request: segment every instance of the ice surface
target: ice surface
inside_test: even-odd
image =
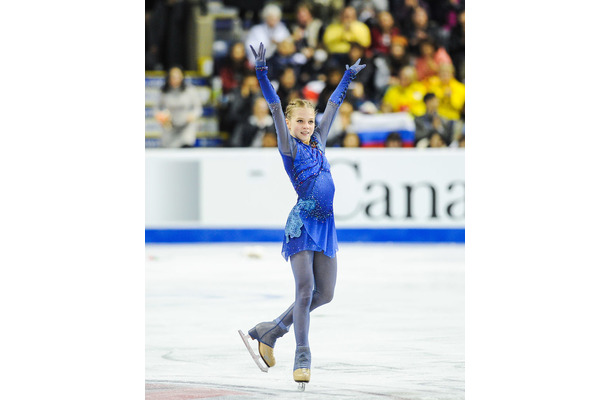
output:
[[[294,286],[290,265],[281,258],[279,244],[234,244],[146,245],[146,400],[175,399],[377,399],[463,399],[465,383],[464,245],[369,244],[357,243],[340,244],[338,256],[338,278],[334,300],[311,314],[310,343],[312,354],[312,377],[305,391],[300,393],[291,377],[295,346],[293,331],[278,340],[275,350],[277,364],[266,373],[260,371],[248,353],[237,331],[246,331],[259,322],[275,318],[293,302]]]

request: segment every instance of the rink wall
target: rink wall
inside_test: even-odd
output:
[[[287,176],[277,149],[190,149],[186,150],[146,149],[145,181],[146,243],[232,242],[282,242],[283,230],[288,214],[296,202],[296,195]],[[334,207],[339,242],[452,242],[463,243],[465,239],[465,196],[464,151],[460,149],[354,149],[333,148],[326,150],[336,188]]]

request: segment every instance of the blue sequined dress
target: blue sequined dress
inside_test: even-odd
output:
[[[319,251],[330,257],[334,257],[338,249],[333,210],[333,202],[335,187],[330,171],[330,166],[325,155],[325,147],[330,127],[343,100],[351,75],[346,71],[346,83],[336,90],[335,94],[329,101],[319,124],[315,129],[308,145],[290,135],[279,98],[273,89],[266,75],[266,71],[257,70],[257,76],[273,117],[278,138],[278,147],[287,173],[298,196],[297,202],[291,211],[286,222],[282,253],[286,261],[292,255],[304,250]]]
[[[297,202],[289,215],[286,223],[282,254],[286,260],[291,255],[304,250],[323,251],[328,257],[334,257],[338,249],[333,210],[333,202],[335,187],[330,171],[330,166],[320,145],[321,140],[319,132],[315,132],[310,142],[318,142],[316,147],[310,146],[291,136],[290,140],[294,143],[295,151],[295,158],[282,154],[285,169],[298,196]]]

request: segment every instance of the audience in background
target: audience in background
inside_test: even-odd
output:
[[[306,63],[301,66],[298,81],[300,85],[304,86],[313,81],[319,80],[320,81],[325,81],[326,79],[328,54],[324,49],[319,48],[315,50],[312,57],[308,59]]]
[[[295,69],[291,67],[287,67],[282,73],[279,79],[279,84],[277,90],[278,95],[281,99],[282,109],[285,110],[288,104],[294,99],[303,97],[301,89],[298,84]]]
[[[406,51],[408,40],[402,36],[395,36],[392,41],[388,55],[380,55],[374,58],[375,70],[375,75],[374,80],[376,91],[375,101],[379,102],[381,98],[389,86],[398,84],[398,77],[400,69],[411,64],[411,59],[409,55]]]
[[[243,121],[245,117],[250,115],[255,100],[262,96],[259,83],[253,71],[245,75],[240,87],[233,90],[226,96],[218,109],[219,117],[219,127],[221,131],[232,133],[239,122]]]
[[[267,60],[268,76],[271,81],[279,79],[279,77],[285,69],[290,68],[294,69],[297,75],[299,74],[300,67],[308,61],[303,54],[296,52],[296,48],[292,39],[288,37],[278,44],[277,52]]]
[[[393,147],[395,148],[399,148],[403,147],[403,142],[400,133],[396,132],[390,132],[386,138],[385,143],[385,147],[389,148]]]
[[[226,145],[251,147],[276,146],[275,138],[269,130],[263,129],[262,107],[257,110],[256,103],[261,94],[251,61],[252,56],[249,46],[264,42],[270,77],[284,104],[293,98],[308,98],[316,104],[316,111],[320,116],[324,111],[330,95],[341,79],[346,65],[352,65],[359,57],[367,66],[350,85],[328,140],[328,146],[369,147],[358,135],[350,120],[353,112],[368,114],[387,113],[408,113],[415,123],[415,146],[420,147],[464,147],[465,93],[465,21],[464,0],[301,0],[290,4],[285,0],[270,2],[253,18],[253,10],[247,11],[247,20],[240,20],[243,30],[231,40],[223,40],[229,47],[229,53],[214,59],[214,77],[222,83],[222,92],[214,95],[212,118],[216,118],[221,136],[230,137]],[[164,64],[185,56],[187,47],[182,30],[174,25],[186,17],[194,3],[184,0],[150,0],[146,7],[146,69],[159,69]],[[159,108],[160,102],[153,114],[163,127],[163,145],[168,147],[168,129],[180,119]],[[397,131],[386,140],[387,147],[403,143]],[[179,146],[194,146],[195,136],[191,134],[190,139]],[[223,3],[240,7],[238,1]],[[168,77],[165,87],[171,88]],[[200,106],[196,120],[202,114]],[[200,93],[205,100],[205,90]]]
[[[414,118],[415,126],[415,145],[421,140],[428,137],[432,131],[439,132],[445,141],[445,142],[450,143],[453,139],[453,122],[442,117],[438,114],[439,101],[438,97],[433,93],[427,93],[423,98],[426,108],[425,114]]]
[[[329,69],[325,86],[320,93],[318,99],[316,110],[319,113],[324,113],[328,100],[340,82],[342,78],[344,72],[344,68],[334,67]]]
[[[435,131],[432,131],[429,136],[429,148],[443,148],[447,147],[447,145],[444,140],[442,136],[439,132]]]
[[[419,80],[424,81],[433,76],[438,74],[440,64],[445,63],[452,63],[451,59],[446,50],[442,47],[437,46],[431,38],[420,42],[420,56],[415,59],[415,67]]]
[[[462,133],[458,135],[457,136],[453,142],[451,143],[450,147],[454,148],[458,147],[459,148],[465,148],[465,135],[466,134]]]
[[[370,28],[364,23],[357,20],[357,14],[354,7],[348,6],[342,11],[339,21],[332,23],[328,25],[323,36],[323,42],[332,60],[338,64],[343,65],[347,63],[347,55],[351,47],[351,43],[355,42],[366,48],[370,47],[371,41]]]
[[[352,65],[356,63],[359,58],[361,60],[359,64],[365,64],[368,66],[358,73],[352,82],[360,82],[363,86],[365,92],[371,99],[375,97],[375,91],[376,91],[374,79],[375,71],[375,64],[366,56],[366,49],[358,43],[353,42],[350,46],[350,49],[348,53],[347,64]]]
[[[425,114],[425,106],[423,102],[423,98],[426,93],[426,89],[424,85],[418,81],[415,69],[411,66],[404,66],[399,73],[399,83],[388,88],[382,100],[381,109],[382,112],[407,112],[414,116],[419,116]]]
[[[267,147],[265,148],[272,147],[277,147],[278,143],[277,142],[277,135],[275,131],[275,130],[271,131],[268,131],[263,134],[262,141],[262,147]]]
[[[361,147],[360,146],[360,138],[357,133],[352,132],[348,132],[343,138],[342,143],[342,147],[351,148]]]
[[[439,66],[439,71],[437,76],[433,76],[428,79],[428,90],[435,93],[440,100],[438,110],[439,115],[450,120],[459,120],[463,111],[465,103],[465,85],[454,78],[454,66],[450,63],[444,63]]]
[[[458,80],[463,83],[465,80],[465,11],[461,10],[457,15],[457,23],[452,29],[448,40],[447,49],[450,56],[453,62],[455,70],[455,74]]]
[[[372,100],[372,99],[367,96],[365,91],[364,86],[361,82],[354,81],[351,84],[346,95],[346,102],[350,103],[355,109],[360,111],[364,111],[364,109],[371,110],[371,107],[374,107],[376,113],[377,109]],[[370,96],[374,96],[374,93],[369,92]]]
[[[232,133],[230,141],[232,147],[262,147],[264,134],[271,131],[275,136],[275,130],[274,123],[267,104],[263,97],[259,97],[254,102],[252,108],[251,115],[238,124]]]
[[[266,50],[265,58],[269,59],[275,52],[279,43],[290,37],[290,33],[285,24],[281,21],[282,15],[281,9],[277,5],[271,4],[267,4],[263,9],[261,14],[263,19],[262,23],[253,26],[249,31],[245,39],[246,48],[249,49],[249,45],[263,43]],[[247,57],[254,66],[254,57],[251,51],[247,51]]]
[[[327,147],[332,147],[341,146],[342,143],[348,131],[353,131],[353,127],[351,127],[351,118],[354,111],[354,108],[351,103],[347,102],[343,102],[339,109],[339,113],[333,124],[331,125],[327,139]]]
[[[301,52],[309,59],[313,56],[313,52],[317,49],[324,31],[322,20],[313,17],[313,6],[309,3],[300,3],[297,7],[296,22],[292,27],[292,38],[294,41],[297,51]]]
[[[409,52],[420,57],[419,50],[420,43],[425,40],[432,40],[442,46],[445,46],[441,39],[438,28],[434,22],[429,21],[427,11],[422,7],[416,7],[413,12],[411,20],[412,23],[408,25],[406,34],[409,41]]]
[[[253,70],[253,67],[248,60],[246,54],[246,48],[242,42],[235,42],[230,48],[229,55],[216,63],[215,73],[221,78],[223,94],[225,94],[239,87],[244,77],[248,72]]]
[[[421,0],[395,0],[396,3],[393,7],[392,14],[400,31],[402,36],[408,36],[412,22],[413,14],[415,9],[420,6]]]
[[[162,128],[161,145],[167,148],[179,148],[192,147],[195,145],[198,123],[198,119],[202,114],[202,105],[199,96],[193,87],[185,83],[184,76],[184,72],[180,67],[176,66],[169,69],[167,73],[165,83],[161,91],[155,110],[155,119],[161,124]]]
[[[371,29],[371,35],[372,41],[371,48],[373,55],[384,55],[389,53],[393,38],[401,35],[399,28],[395,26],[394,19],[391,13],[383,11],[377,14],[378,24]]]

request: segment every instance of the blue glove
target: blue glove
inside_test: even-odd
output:
[[[266,51],[262,42],[260,44],[258,54],[254,49],[251,44],[250,47],[255,57],[255,67],[256,75],[258,80],[264,97],[268,104],[278,103],[281,101],[270,82],[267,76],[267,72],[268,68],[265,61],[265,53]]]
[[[340,105],[343,101],[346,95],[347,90],[351,82],[360,71],[366,67],[366,64],[360,65],[360,58],[351,67],[346,64],[346,71],[342,79],[337,87],[328,100],[336,104]]]
[[[250,47],[254,55],[255,59],[255,68],[256,70],[263,69],[267,69],[266,65],[265,56],[266,50],[264,47],[263,43],[261,41],[259,48],[259,50],[258,55],[254,48],[253,48],[251,44]]]
[[[358,72],[359,72],[366,67],[366,64],[360,65],[360,63],[361,59],[359,58],[351,67],[347,65],[346,66],[346,70],[349,70],[352,76],[352,79],[356,76]]]

